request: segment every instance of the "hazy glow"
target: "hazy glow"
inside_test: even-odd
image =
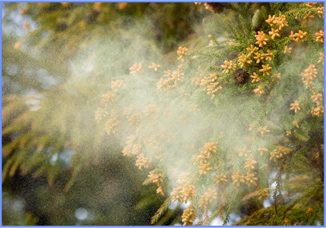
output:
[[[76,208],[75,215],[78,220],[82,220],[81,221],[86,219],[88,215],[88,211],[84,208],[78,208],[77,210]]]

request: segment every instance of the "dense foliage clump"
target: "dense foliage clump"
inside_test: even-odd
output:
[[[115,134],[126,138],[126,145],[122,151],[125,156],[135,157],[138,169],[151,169],[146,184],[151,182],[157,185],[157,193],[170,196],[173,202],[188,203],[182,217],[184,225],[192,225],[198,216],[198,223],[207,225],[217,216],[228,224],[230,213],[235,212],[245,217],[236,224],[274,225],[309,224],[323,223],[323,110],[323,21],[322,4],[315,3],[297,4],[272,3],[268,4],[223,4],[224,14],[216,15],[216,24],[225,26],[224,34],[210,34],[211,43],[205,47],[192,49],[180,46],[175,57],[180,63],[172,68],[144,62],[134,64],[130,69],[130,76],[120,77],[120,88],[116,88],[117,81],[112,81],[112,89],[103,96],[104,109],[100,107],[96,112],[97,121],[104,124],[108,135]],[[163,75],[156,83],[152,76],[152,68],[157,76],[161,71]],[[150,98],[141,98],[141,90],[146,90]],[[153,222],[157,221],[162,212],[153,217]],[[270,202],[271,206],[263,207],[263,202]],[[165,203],[158,211],[166,210]],[[128,123],[131,128],[126,130]]]
[[[3,182],[6,190],[15,185],[10,179],[17,180],[17,175],[26,175],[49,184],[49,190],[42,185],[38,190],[38,203],[48,215],[64,206],[70,214],[49,218],[51,224],[74,224],[69,216],[81,205],[89,205],[98,217],[93,220],[85,220],[85,224],[141,224],[145,219],[154,224],[210,225],[218,223],[226,225],[324,225],[324,147],[323,134],[324,108],[323,104],[324,84],[324,8],[322,3],[207,3],[203,4],[177,3],[164,4],[152,3],[7,3],[4,8],[4,21],[14,23],[13,15],[18,13],[25,21],[21,25],[28,32],[12,42],[14,28],[5,30],[3,56],[5,86],[3,94]],[[84,189],[84,199],[76,206],[68,203],[67,199],[77,199],[80,188]],[[26,213],[25,224],[34,224],[38,222],[37,214]],[[131,192],[140,188],[137,184],[142,182],[149,187],[130,200]],[[113,209],[109,217],[104,213],[107,208]],[[132,206],[122,206],[131,200]],[[136,167],[130,167],[129,162],[135,163]],[[195,24],[203,17],[202,24]],[[89,197],[96,191],[96,198]],[[146,211],[151,217],[142,216]]]

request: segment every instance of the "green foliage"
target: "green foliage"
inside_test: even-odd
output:
[[[249,216],[242,219],[233,225],[272,225],[276,224],[283,225],[316,225],[316,220],[320,221],[321,224],[325,223],[323,217],[324,209],[324,204],[320,202],[323,198],[324,186],[321,182],[317,185],[307,189],[303,194],[303,195],[292,202],[287,205],[289,206],[276,205],[262,209],[256,212]],[[313,207],[311,204],[311,202],[318,200],[317,201]],[[322,197],[320,198],[311,199],[314,197]],[[302,186],[302,183],[299,184]]]
[[[100,26],[104,26],[112,31],[118,28],[122,28],[127,25],[132,24],[135,19],[142,19],[149,20],[149,25],[153,35],[161,47],[168,51],[176,47],[178,41],[182,41],[193,32],[195,23],[198,22],[201,14],[194,4],[180,3],[169,3],[163,5],[159,3],[106,3],[102,2],[92,3],[49,3],[31,3],[27,4],[15,3],[9,3],[4,5],[7,10],[15,10],[20,9],[20,13],[32,20],[32,27],[34,23],[38,26],[19,41],[23,43],[27,42],[34,45],[36,50],[41,51],[41,55],[50,58],[49,53],[53,53],[53,57],[58,57],[61,59],[60,64],[64,64],[67,60],[71,59],[79,48],[78,44],[90,35],[89,33],[95,30]],[[65,38],[70,37],[70,39]]]
[[[168,209],[169,203],[170,205],[171,198],[167,198],[157,211],[152,218],[151,223],[151,224],[155,224],[159,219]]]
[[[86,167],[96,167],[99,162],[109,158],[102,151],[107,150],[111,153],[122,150],[124,156],[130,156],[139,168],[149,172],[147,179],[143,176],[135,179],[149,186],[133,208],[139,211],[154,207],[157,212],[152,216],[151,223],[155,225],[180,223],[181,206],[174,210],[169,209],[170,201],[191,202],[182,213],[182,223],[191,225],[196,217],[200,218],[196,225],[208,225],[217,217],[226,225],[310,225],[323,224],[323,190],[324,186],[323,141],[323,67],[321,33],[323,26],[321,4],[283,3],[213,3],[204,5],[214,11],[225,10],[206,17],[196,36],[183,43],[175,53],[161,57],[157,44],[166,47],[173,47],[189,35],[200,8],[188,4],[169,3],[159,12],[157,3],[38,3],[25,5],[23,14],[28,16],[38,27],[18,41],[40,50],[33,58],[50,58],[35,62],[28,58],[24,59],[33,66],[43,67],[62,81],[49,89],[42,89],[42,84],[35,81],[26,86],[37,90],[37,95],[14,94],[20,89],[7,89],[3,101],[3,183],[19,174],[31,174],[35,177],[46,177],[49,187],[42,188],[40,195],[46,195],[47,188],[62,187],[70,194]],[[19,52],[8,49],[3,51],[12,57],[7,59],[6,66],[23,59]],[[57,62],[59,70],[49,70],[46,65],[56,56],[60,56]],[[131,20],[145,15],[151,20],[144,25]],[[42,205],[55,201],[55,197],[48,196],[42,200]],[[8,67],[2,70],[10,80],[15,80]],[[151,30],[145,30],[144,36],[130,36],[149,26]],[[69,63],[75,66],[68,74],[62,73]],[[6,4],[6,10],[15,9],[24,5]],[[61,170],[69,170],[69,178],[62,179]],[[57,209],[66,204],[59,200],[53,207]],[[238,221],[233,221],[231,214],[242,218]],[[271,207],[265,207],[264,202],[271,202]],[[102,107],[97,109],[102,95]],[[99,217],[104,215],[95,207]],[[72,220],[66,217],[61,224]],[[64,159],[72,152],[72,159]],[[155,189],[160,196],[152,194]],[[70,214],[75,208],[69,206]],[[167,17],[161,21],[162,13]],[[4,40],[10,44],[9,37]],[[154,38],[157,43],[150,42]]]

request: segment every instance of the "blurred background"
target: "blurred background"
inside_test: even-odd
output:
[[[3,3],[2,12],[2,171],[2,217],[3,225],[149,225],[152,217],[164,200],[156,191],[156,185],[142,186],[147,173],[139,171],[132,160],[122,156],[121,147],[116,139],[107,137],[105,130],[95,122],[94,113],[98,106],[101,96],[107,89],[112,75],[127,74],[135,59],[125,57],[132,53],[138,53],[140,58],[161,59],[162,54],[174,53],[180,43],[190,38],[195,39],[194,31],[200,27],[202,19],[211,13],[190,3],[49,3]],[[157,225],[180,224],[182,210],[172,205]],[[107,48],[114,46],[115,50]]]

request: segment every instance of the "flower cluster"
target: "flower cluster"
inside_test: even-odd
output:
[[[124,83],[124,81],[122,80],[117,80],[115,81],[111,81],[111,88],[116,91],[117,91],[125,86]]]
[[[247,183],[247,184],[249,188],[251,184],[257,185],[256,182],[259,179],[256,176],[257,173],[256,172],[252,172],[255,168],[255,164],[257,164],[257,161],[253,160],[254,159],[247,158],[245,164],[244,168],[247,169],[247,176],[246,174],[245,179]]]
[[[164,189],[162,185],[163,183],[163,174],[160,172],[154,170],[148,173],[150,174],[148,176],[149,180],[158,186],[157,193],[158,193],[164,196]]]
[[[202,149],[200,150],[201,154],[202,155],[206,157],[207,157],[207,159],[212,155],[210,154],[216,153],[217,149],[217,144],[219,143],[215,142],[208,142],[207,144],[206,142]]]
[[[258,31],[258,33],[259,34],[255,35],[257,42],[255,43],[259,45],[259,47],[262,47],[266,45],[268,40],[265,33],[262,31]]]
[[[115,117],[111,117],[113,118],[108,119],[106,123],[105,124],[105,129],[108,135],[115,133],[117,129],[117,127],[119,123],[119,122]]]
[[[254,88],[254,92],[260,96],[265,93],[262,87],[259,85],[255,90]]]
[[[132,114],[134,115],[129,115],[127,118],[127,119],[131,126],[137,127],[140,123],[141,119],[141,115],[139,114]]]
[[[217,95],[218,91],[222,89],[222,86],[220,86],[220,82],[212,82],[214,83],[210,83],[207,87],[207,94],[211,95],[212,100],[216,95]]]
[[[191,225],[193,225],[193,223],[197,216],[197,214],[193,205],[189,205],[191,206],[187,206],[189,207],[183,211],[182,220],[184,226]]]
[[[262,63],[264,61],[264,57],[261,53],[257,52],[253,53],[255,54],[254,58],[256,61],[256,63]]]
[[[273,150],[270,154],[270,160],[274,160],[272,161],[276,162],[276,160],[281,158],[285,155],[286,155],[291,152],[291,149],[288,148],[284,146],[278,145],[274,147],[276,147],[277,148]]]
[[[239,56],[238,61],[239,64],[241,68],[244,68],[248,65],[252,64],[252,60],[250,58],[250,54],[248,55],[243,54]]]
[[[256,177],[257,173],[256,172],[252,172],[248,171],[246,177],[245,175],[245,179],[249,188],[251,185],[252,184],[256,185],[257,187],[257,183],[255,182],[259,179]]]
[[[109,90],[106,94],[102,95],[102,103],[106,104],[104,105],[112,104],[115,100],[115,94],[110,92]]]
[[[204,146],[200,151],[200,155],[194,157],[194,161],[200,162],[199,167],[199,172],[201,175],[206,174],[207,174],[208,171],[212,170],[211,164],[210,164],[209,160],[212,154],[216,153],[217,149],[217,142],[209,142],[204,145]]]
[[[280,31],[283,27],[287,27],[288,25],[287,20],[286,22],[286,17],[284,15],[280,14],[277,18],[274,14],[273,16],[269,15],[267,20],[265,21],[271,26],[279,27],[278,28]]]
[[[157,63],[151,63],[153,64],[147,67],[150,69],[154,69],[154,71],[158,71],[158,70],[160,67],[160,65],[155,64]]]
[[[275,56],[274,56],[273,52],[272,52],[269,50],[266,51],[268,52],[263,54],[263,55],[267,61],[271,61]]]
[[[173,202],[178,201],[181,203],[183,203],[183,196],[182,191],[183,189],[181,185],[180,187],[174,188],[173,189],[171,193],[172,200]]]
[[[275,84],[279,84],[279,82],[281,78],[281,73],[277,73],[279,74],[274,74],[271,76],[272,82],[277,83]]]
[[[310,3],[306,3],[305,6],[310,9],[315,7],[318,3],[316,2],[308,2]]]
[[[316,41],[319,42],[324,43],[324,33],[321,29],[319,32],[320,33],[315,33],[316,37]]]
[[[284,50],[284,54],[291,54],[292,48],[290,48],[287,46],[285,46]]]
[[[244,148],[238,150],[241,152],[239,153],[239,157],[243,157],[241,156],[247,157],[250,152],[247,147],[246,145]]]
[[[188,200],[191,201],[195,196],[195,186],[190,184],[191,183],[187,183],[183,185],[183,189],[182,192],[183,196],[183,200],[186,204]]]
[[[245,164],[245,168],[249,171],[253,170],[254,168],[255,170],[255,166],[253,165],[257,164],[257,161],[253,160],[254,159],[247,158]]]
[[[269,65],[269,64],[265,65],[262,65],[262,69],[261,69],[258,71],[263,73],[263,76],[269,76],[271,72],[271,68],[272,69]]]
[[[304,84],[307,87],[305,88],[310,88],[313,84],[313,79],[317,77],[317,70],[315,66],[315,65],[312,64],[310,65],[309,66],[304,72],[300,74],[302,76],[302,80]]]
[[[173,202],[178,201],[181,203],[187,203],[187,201],[192,201],[192,200],[195,196],[195,186],[190,184],[191,183],[187,183],[182,186],[176,187],[178,188],[173,188],[171,195],[172,199]]]
[[[259,49],[251,44],[249,48],[246,48],[246,50],[250,53],[248,55],[250,56],[259,50]]]
[[[259,151],[261,156],[263,156],[265,152],[268,152],[268,149],[264,148],[258,148],[257,150]]]
[[[195,85],[198,85],[205,90],[206,90],[208,95],[211,95],[212,100],[218,93],[222,88],[218,79],[218,74],[216,73],[212,74],[211,73],[208,77],[204,77],[202,74],[200,77],[195,78]]]
[[[323,94],[321,93],[317,93],[315,91],[311,97],[313,102],[316,103],[317,106],[323,103]]]
[[[271,32],[270,30],[269,33],[270,37],[271,35],[272,41],[273,39],[274,41],[275,37],[280,37],[279,31],[281,30],[272,28]]]
[[[259,77],[256,72],[253,72],[253,75],[249,76],[252,78],[252,82],[251,80],[252,83],[259,82],[260,78],[259,80]]]
[[[313,16],[312,11],[309,11],[304,13],[305,15],[303,18],[303,20],[310,19],[310,18],[314,18],[314,14]]]
[[[201,208],[206,208],[208,207],[210,203],[212,203],[215,198],[216,200],[218,195],[216,190],[211,188],[208,188],[207,192],[202,196],[201,197],[199,200],[198,206]]]
[[[157,89],[160,90],[165,90],[169,89],[173,87],[176,87],[178,83],[183,81],[184,79],[184,74],[179,71],[181,70],[178,70],[174,71],[166,71],[163,77],[164,78],[161,78],[157,84]],[[164,79],[165,78],[167,79]]]
[[[319,5],[316,5],[321,3],[313,2],[309,2],[311,3],[307,3],[305,4],[308,9],[313,9],[317,10],[317,14],[319,18],[324,18],[324,8],[323,6],[319,7],[317,6]],[[311,12],[313,11],[308,11]]]
[[[299,128],[299,124],[295,121],[292,122],[294,126],[295,125],[298,129]]]
[[[135,75],[139,73],[141,73],[143,68],[142,69],[142,65],[141,63],[139,64],[135,63],[131,68],[130,66],[130,73],[131,75]]]
[[[289,36],[291,38],[295,41],[298,42],[303,42],[307,40],[307,32],[302,32],[304,31],[299,30],[299,32],[294,34],[292,30]]]
[[[215,183],[216,185],[220,185],[226,183],[227,181],[227,176],[223,174],[217,175],[219,174],[215,175]]]
[[[177,51],[177,55],[179,56],[177,60],[179,60],[184,61],[184,57],[186,56],[188,52],[188,48],[184,47],[182,47],[180,46]]]
[[[267,129],[267,126],[263,126],[265,127],[259,127],[258,130],[261,134],[262,137],[264,137],[265,133],[269,133],[271,131]]]
[[[317,13],[319,18],[324,18],[324,7],[317,7],[316,10],[317,8]]]
[[[301,109],[298,101],[297,100],[293,103],[291,103],[291,105],[289,106],[291,106],[290,110],[294,110],[295,113],[299,111]]]
[[[212,168],[210,162],[209,162],[206,160],[202,160],[201,162],[200,160],[199,170],[199,174],[203,175],[207,174],[208,171],[212,170]]]
[[[236,68],[236,64],[231,60],[232,61],[224,61],[224,65],[221,65],[221,66],[223,69],[222,73],[226,74],[231,73],[233,73],[234,72]]]
[[[318,60],[318,63],[322,63],[324,66],[324,52],[323,54],[321,51],[320,56]]]
[[[238,186],[239,187],[241,183],[244,183],[245,181],[245,177],[242,175],[240,175],[240,171],[235,172],[232,176],[233,184]]]
[[[319,117],[323,116],[324,112],[324,108],[323,106],[319,106],[315,108],[312,108],[311,112],[312,116],[316,116]]]
[[[143,168],[147,168],[146,169],[150,167],[151,163],[151,159],[148,158],[144,155],[146,154],[141,153],[137,155],[136,165],[141,171]]]

